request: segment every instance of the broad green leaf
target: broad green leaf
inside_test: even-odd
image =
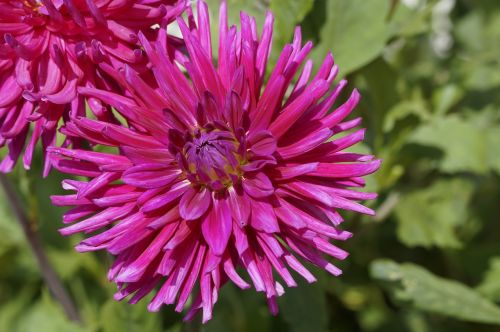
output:
[[[422,267],[410,263],[398,264],[390,260],[383,259],[375,261],[371,265],[371,274],[373,278],[386,283],[386,285],[393,296],[398,300],[412,307],[420,310],[452,317],[457,319],[474,322],[494,324],[500,324],[500,308],[469,287],[459,282],[439,277],[434,275]]]
[[[441,165],[441,169],[446,172],[453,172],[470,171],[480,173],[486,172],[487,168],[485,161],[487,151],[486,151],[484,135],[481,131],[470,123],[455,115],[451,115],[453,116],[436,118],[434,121],[420,127],[415,133],[410,142],[436,147],[442,150],[444,155]]]
[[[278,41],[278,45],[282,46],[289,41],[293,33],[296,24],[301,22],[312,8],[314,4],[314,0],[270,0],[270,8],[275,17],[275,33],[274,35],[275,41]]]
[[[490,266],[484,277],[484,278],[480,285],[475,289],[482,294],[486,297],[496,302],[500,302],[500,257],[495,257],[490,260]]]
[[[440,167],[442,171],[451,173],[458,172],[465,172],[486,173],[491,167],[500,171],[500,162],[497,151],[498,143],[500,140],[500,125],[481,121],[480,116],[465,118],[454,114],[446,117],[436,117],[428,123],[419,127],[409,141],[410,142],[438,148],[443,151],[444,156],[441,161]]]
[[[280,309],[284,319],[289,325],[289,331],[294,332],[304,332],[315,331],[320,332],[327,331],[327,317],[326,300],[324,292],[320,282],[308,285],[304,282],[299,282],[299,286],[295,288],[286,289],[286,292],[280,300]]]
[[[383,0],[328,0],[326,6],[326,22],[321,31],[320,38],[321,42],[314,53],[315,57],[318,61],[324,57],[328,51],[332,51],[336,62],[340,68],[341,76],[344,76],[368,63],[381,54],[389,35],[386,20],[389,7],[389,1]]]
[[[420,246],[429,248],[433,246],[453,248],[460,248],[462,244],[457,234],[457,230],[467,222],[467,215],[468,205],[472,192],[472,186],[468,181],[461,179],[454,179],[452,180],[441,180],[437,181],[427,188],[409,192],[403,195],[395,210],[398,223],[397,235],[400,240],[409,247]]]
[[[411,36],[424,33],[428,31],[430,27],[431,6],[418,6],[415,8],[411,8],[402,4],[399,0],[395,2],[399,2],[399,4],[395,6],[394,12],[390,20],[390,33],[392,36],[411,37]]]

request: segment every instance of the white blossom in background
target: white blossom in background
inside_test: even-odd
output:
[[[420,9],[424,7],[426,5],[427,1],[425,0],[401,0],[401,3],[407,7],[411,9]]]
[[[454,43],[454,40],[452,35],[453,23],[450,17],[450,15],[456,4],[456,0],[439,0],[432,10],[432,23],[431,46],[437,56],[443,58],[447,57]]]

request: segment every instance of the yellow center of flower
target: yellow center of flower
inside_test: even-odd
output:
[[[206,186],[214,190],[223,190],[228,187],[232,186],[234,182],[239,180],[243,174],[242,165],[246,163],[239,150],[240,144],[231,132],[222,130],[216,130],[197,129],[186,141],[182,150],[187,166],[186,172],[193,182],[197,184]]]
[[[42,1],[26,0],[22,2],[24,3],[25,7],[27,7],[32,11],[36,13],[39,13],[40,8],[43,6],[43,3],[40,2]]]

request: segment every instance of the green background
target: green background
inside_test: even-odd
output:
[[[133,306],[112,301],[113,287],[105,277],[111,258],[102,253],[77,254],[72,248],[81,237],[62,238],[57,232],[63,210],[50,205],[49,195],[60,192],[61,175],[54,172],[45,181],[40,178],[40,166],[27,173],[19,167],[11,176],[24,199],[28,213],[38,221],[38,228],[49,257],[76,302],[84,321],[83,327],[69,322],[46,288],[20,229],[0,191],[0,331],[104,331],[170,331],[260,331],[320,332],[325,331],[500,331],[500,144],[500,0],[421,1],[355,0],[263,0],[257,1],[229,0],[230,15],[234,23],[240,10],[249,11],[261,24],[266,9],[271,8],[276,16],[273,62],[283,45],[290,41],[294,26],[300,24],[306,37],[317,45],[312,55],[317,64],[330,49],[341,69],[340,76],[349,79],[349,88],[358,87],[363,97],[355,115],[363,115],[368,139],[358,150],[373,153],[384,160],[381,170],[369,179],[367,189],[380,193],[379,199],[368,204],[379,212],[375,219],[347,213],[345,227],[356,235],[343,246],[352,254],[341,266],[345,274],[337,279],[315,269],[319,282],[290,289],[280,300],[280,316],[271,318],[262,295],[228,286],[222,290],[212,321],[205,325],[181,323],[181,318],[168,306],[159,313],[147,313],[146,302]],[[218,1],[209,1],[215,20]]]

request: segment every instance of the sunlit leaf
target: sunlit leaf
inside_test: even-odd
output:
[[[398,222],[398,226],[397,233],[400,240],[409,247],[419,246],[428,247],[434,246],[443,247],[459,248],[463,245],[457,235],[457,231],[467,220],[467,215],[468,205],[472,192],[473,186],[465,180],[459,179],[453,180],[441,180],[432,184],[430,187],[413,191],[403,195],[395,211]]]
[[[290,40],[291,37],[296,24],[302,21],[307,14],[312,8],[315,0],[270,0],[270,8],[275,17],[275,40],[278,40],[278,45],[282,45]]]
[[[373,0],[369,1],[359,0],[328,0],[326,7],[326,22],[321,31],[320,37],[321,43],[315,52],[318,59],[322,57],[327,51],[332,51],[337,64],[340,66],[341,74],[345,75],[375,59],[382,51],[389,35],[386,19],[389,8],[389,1],[383,0]]]
[[[378,260],[371,264],[371,274],[373,278],[385,282],[391,294],[398,300],[412,307],[420,310],[448,316],[462,320],[494,324],[500,324],[500,307],[496,306],[491,302],[472,289],[463,284],[456,281],[442,278],[434,275],[425,269],[417,265],[408,263],[402,264],[398,264],[390,260]]]
[[[442,150],[444,154],[440,167],[445,172],[468,172],[485,173],[491,168],[498,169],[499,162],[496,144],[500,141],[500,126],[483,121],[474,121],[479,119],[469,118],[469,119],[456,115],[452,115],[445,117],[437,117],[428,123],[422,126],[418,129],[410,140],[410,142],[416,143],[428,146],[436,147]]]

